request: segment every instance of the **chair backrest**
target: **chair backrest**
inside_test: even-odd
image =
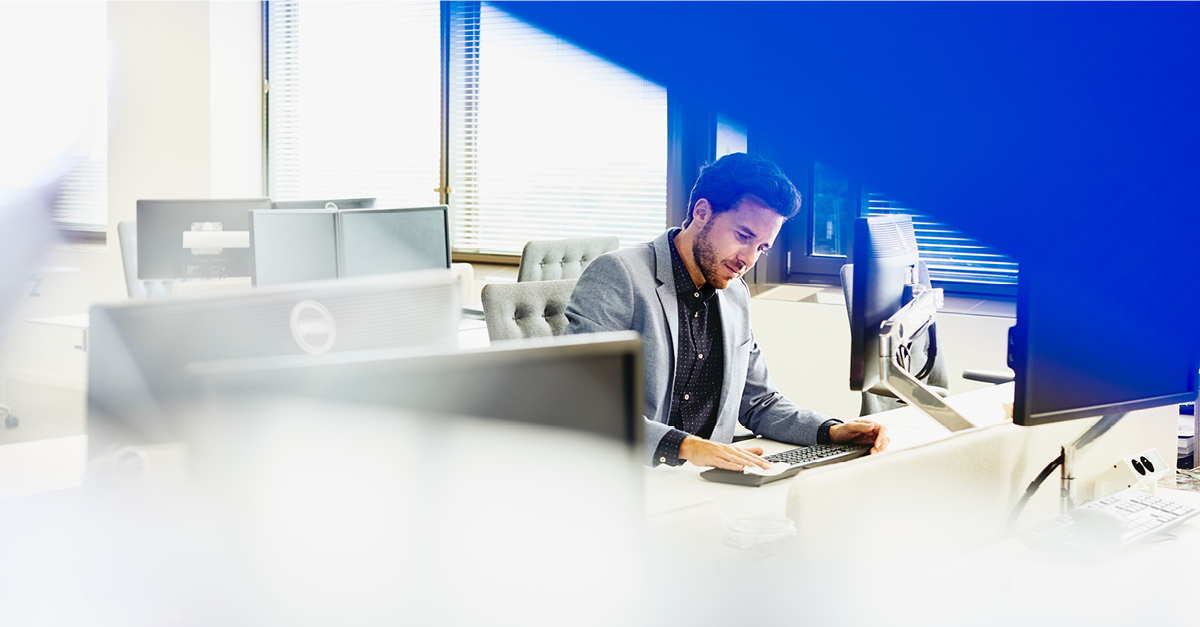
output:
[[[518,273],[518,282],[570,279],[578,278],[589,263],[600,254],[619,249],[619,238],[614,236],[540,241],[529,241],[523,250]]]
[[[932,370],[922,383],[934,388],[947,389],[949,384],[948,368],[946,363],[944,342],[941,341],[943,337],[935,327],[932,332],[937,336],[938,351],[934,359]],[[863,391],[860,409],[860,416],[865,416],[905,406],[894,398],[879,395]],[[847,314],[853,326],[852,306],[853,264],[846,264],[841,267],[840,275]],[[913,372],[918,372],[924,368],[929,347],[929,336],[923,336],[914,342],[912,357]],[[932,287],[927,266],[923,260],[918,265],[918,281],[927,287]]]
[[[562,280],[504,284],[490,284],[484,287],[481,294],[482,306],[490,340],[497,341],[564,335],[568,325],[565,309],[577,279]]]
[[[178,280],[149,280],[143,281],[138,279],[137,258],[137,225],[135,220],[118,222],[118,235],[128,295],[130,299],[140,299],[164,296],[170,296]]]

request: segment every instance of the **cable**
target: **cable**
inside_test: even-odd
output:
[[[1047,466],[1041,472],[1030,484],[1024,494],[1018,501],[1007,519],[1001,533],[1001,539],[1011,534],[1016,522],[1028,501],[1053,471],[1061,465],[1063,461],[1063,455],[1061,454]]]

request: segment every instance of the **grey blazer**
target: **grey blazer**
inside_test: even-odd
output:
[[[647,243],[598,256],[582,273],[572,293],[566,312],[569,324],[567,334],[631,330],[640,332],[644,343],[646,404],[645,429],[645,461],[649,465],[662,438],[672,429],[668,425],[674,381],[678,332],[678,308],[671,262],[669,231]],[[716,424],[711,439],[718,442],[732,442],[736,420],[755,433],[774,440],[804,445],[816,443],[818,428],[829,417],[795,405],[780,394],[768,374],[766,362],[755,342],[750,321],[748,286],[740,279],[717,293],[722,323],[725,366]]]

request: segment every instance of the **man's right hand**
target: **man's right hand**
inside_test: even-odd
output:
[[[694,436],[687,436],[680,445],[679,458],[686,460],[696,466],[710,466],[730,470],[739,471],[748,466],[755,466],[765,469],[770,468],[770,464],[761,457],[764,451],[761,447],[755,447],[743,448],[728,444],[717,443]]]

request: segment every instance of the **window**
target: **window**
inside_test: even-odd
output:
[[[34,176],[45,175],[65,149],[71,165],[63,176],[52,216],[71,242],[102,243],[107,226],[107,78],[108,63],[107,12],[106,3],[19,3],[0,3],[0,37],[3,41],[0,57],[0,70],[6,90],[6,126],[2,143],[9,152],[4,160],[5,175],[27,185]]]
[[[964,293],[1015,296],[1018,270],[1016,262],[968,236],[881,193],[865,190],[849,177],[825,163],[815,161],[812,165],[809,189],[802,211],[795,221],[803,220],[799,228],[794,229],[789,248],[788,276],[791,281],[837,283],[840,266],[849,262],[853,243],[853,222],[859,215],[886,215],[899,214],[912,216],[921,259],[929,266],[931,281],[953,293]]]
[[[454,224],[454,246],[457,251],[494,254],[518,254],[527,240],[616,234],[625,245],[652,239],[666,226],[667,102],[665,89],[552,35],[527,24],[484,2],[452,3],[450,55],[450,200]]]
[[[951,284],[946,286],[955,291],[991,293],[1014,295],[1017,282],[1018,267],[1016,262],[969,237],[878,193],[870,192],[868,196],[868,215],[911,215],[915,229],[920,257],[929,267],[931,280],[936,283]]]
[[[439,204],[441,133],[441,10],[439,2],[270,2],[267,9],[268,145],[268,190],[273,199],[377,197],[379,206],[425,206]]]

